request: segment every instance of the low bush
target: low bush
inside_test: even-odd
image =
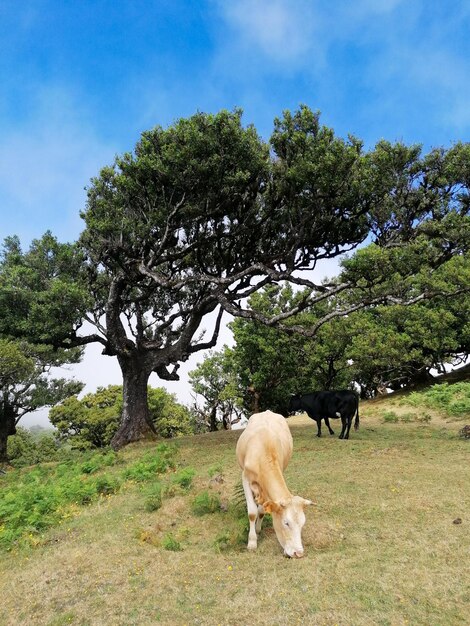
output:
[[[153,484],[151,488],[146,491],[145,494],[144,507],[147,512],[153,512],[159,509],[162,505],[162,484],[158,482]]]
[[[16,434],[9,437],[7,447],[7,454],[11,465],[16,468],[25,467],[43,462],[58,461],[64,458],[67,453],[67,448],[59,444],[53,432],[46,431],[38,436],[36,436],[28,430],[24,428],[18,427]]]
[[[192,505],[192,510],[194,514],[200,516],[220,511],[220,505],[221,505],[219,496],[213,493],[209,493],[208,491],[203,491],[194,498]]]
[[[162,542],[162,546],[165,550],[174,551],[182,551],[182,545],[170,532],[163,537]]]
[[[181,470],[173,477],[173,482],[177,485],[184,491],[189,491],[192,486],[192,482],[194,477],[196,473],[194,469],[189,467]]]
[[[450,417],[463,418],[470,416],[470,382],[461,382],[449,385],[449,383],[437,384],[424,391],[410,393],[404,401],[408,404],[414,406],[422,406],[439,411]]]
[[[146,454],[138,461],[129,467],[124,472],[124,479],[133,480],[137,482],[143,482],[154,479],[156,475],[165,473],[169,469],[174,469],[175,465],[176,447],[162,443],[157,446],[155,451]]]
[[[120,489],[120,481],[113,476],[102,475],[95,477],[84,476],[79,465],[67,463],[54,468],[37,467],[22,475],[15,475],[14,471],[8,477],[9,484],[5,485],[0,502],[0,547],[8,549],[25,537],[33,538],[37,534],[67,518],[71,506],[89,504],[99,496],[114,493]]]
[[[383,413],[382,418],[384,422],[389,423],[396,423],[400,420],[399,419],[398,415],[393,411],[388,411]]]
[[[117,461],[117,454],[111,450],[105,454],[99,453],[94,454],[83,463],[81,465],[81,472],[87,474],[91,474],[105,467],[113,466]]]

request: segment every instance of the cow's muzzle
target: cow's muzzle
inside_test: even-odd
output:
[[[295,551],[291,554],[284,552],[284,555],[289,558],[303,558],[304,554],[304,553],[303,549],[302,551],[298,550],[299,551]]]

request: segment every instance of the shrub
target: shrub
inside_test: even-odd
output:
[[[103,495],[110,495],[115,493],[119,490],[120,486],[120,482],[117,478],[104,475],[97,478],[95,484],[97,493]]]
[[[117,456],[114,451],[110,451],[105,454],[98,453],[93,455],[83,463],[81,465],[81,472],[87,474],[91,474],[96,472],[104,467],[108,467],[114,465],[117,461]]]
[[[196,473],[194,469],[189,467],[183,469],[174,476],[173,481],[185,491],[187,491],[191,488],[193,479]]]
[[[0,501],[0,547],[11,549],[13,545],[27,538],[31,541],[37,534],[69,517],[72,505],[88,505],[100,495],[109,495],[119,490],[121,484],[117,478],[105,474],[94,476],[82,472],[82,465],[69,460],[56,466],[36,466],[28,472],[9,472],[5,478]],[[113,457],[108,455],[103,462],[110,462]]]
[[[208,474],[210,478],[212,478],[217,475],[222,474],[223,469],[221,464],[215,464],[208,468]]]
[[[411,393],[407,398],[406,402],[414,406],[425,406],[432,409],[440,411],[451,417],[460,417],[464,418],[470,415],[470,382],[461,382],[450,385],[447,383],[437,384],[424,391]]]
[[[159,444],[154,452],[146,454],[142,459],[135,463],[124,471],[124,478],[141,482],[154,479],[157,474],[162,474],[175,467],[175,458],[177,450],[174,446],[170,446],[166,444]]]
[[[194,514],[200,516],[213,513],[220,510],[220,501],[219,497],[215,494],[204,491],[197,495],[192,504],[192,509]]]
[[[165,550],[174,551],[182,551],[182,547],[180,542],[170,533],[168,533],[163,537],[162,542],[162,546]]]
[[[388,411],[383,413],[382,417],[384,422],[389,423],[396,423],[400,420],[399,419],[397,415],[394,411]]]
[[[55,435],[48,431],[38,437],[33,435],[29,430],[19,427],[16,434],[8,438],[7,451],[8,457],[12,466],[18,468],[33,465],[42,462],[57,461],[63,458],[65,450],[61,448],[56,439]]]
[[[144,507],[147,512],[153,512],[157,510],[161,507],[162,503],[162,487],[161,483],[155,483],[150,490],[147,491],[144,503]]]

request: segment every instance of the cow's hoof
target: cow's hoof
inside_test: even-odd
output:
[[[257,548],[257,543],[248,543],[247,548],[248,551],[255,551]]]
[[[334,435],[335,434],[334,431],[330,431],[330,435]]]

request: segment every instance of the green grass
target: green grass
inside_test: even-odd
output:
[[[466,626],[470,596],[470,569],[467,556],[470,550],[470,493],[468,487],[469,441],[458,437],[463,421],[451,418],[446,411],[421,405],[397,404],[397,398],[391,397],[361,404],[361,428],[347,442],[331,436],[316,437],[315,423],[303,416],[288,419],[294,439],[294,455],[285,474],[290,490],[318,503],[306,511],[307,520],[303,534],[306,557],[300,560],[285,560],[271,525],[265,523],[256,553],[246,551],[247,519],[243,502],[239,502],[240,471],[235,460],[235,447],[239,432],[221,432],[181,438],[163,454],[166,460],[157,462],[155,444],[136,444],[118,453],[110,466],[88,456],[72,464],[58,464],[11,472],[0,479],[0,507],[9,492],[28,503],[21,515],[35,515],[37,526],[30,541],[28,527],[0,555],[0,625],[21,624],[35,626],[51,624],[100,625],[263,625],[289,624],[376,626],[427,625]],[[206,514],[198,516],[192,507],[195,500],[205,502]],[[399,421],[384,422],[383,415],[393,410]],[[62,499],[67,485],[71,500],[64,506]],[[409,412],[417,419],[400,419]],[[418,417],[433,414],[427,422]],[[153,496],[155,505],[146,505]]]

